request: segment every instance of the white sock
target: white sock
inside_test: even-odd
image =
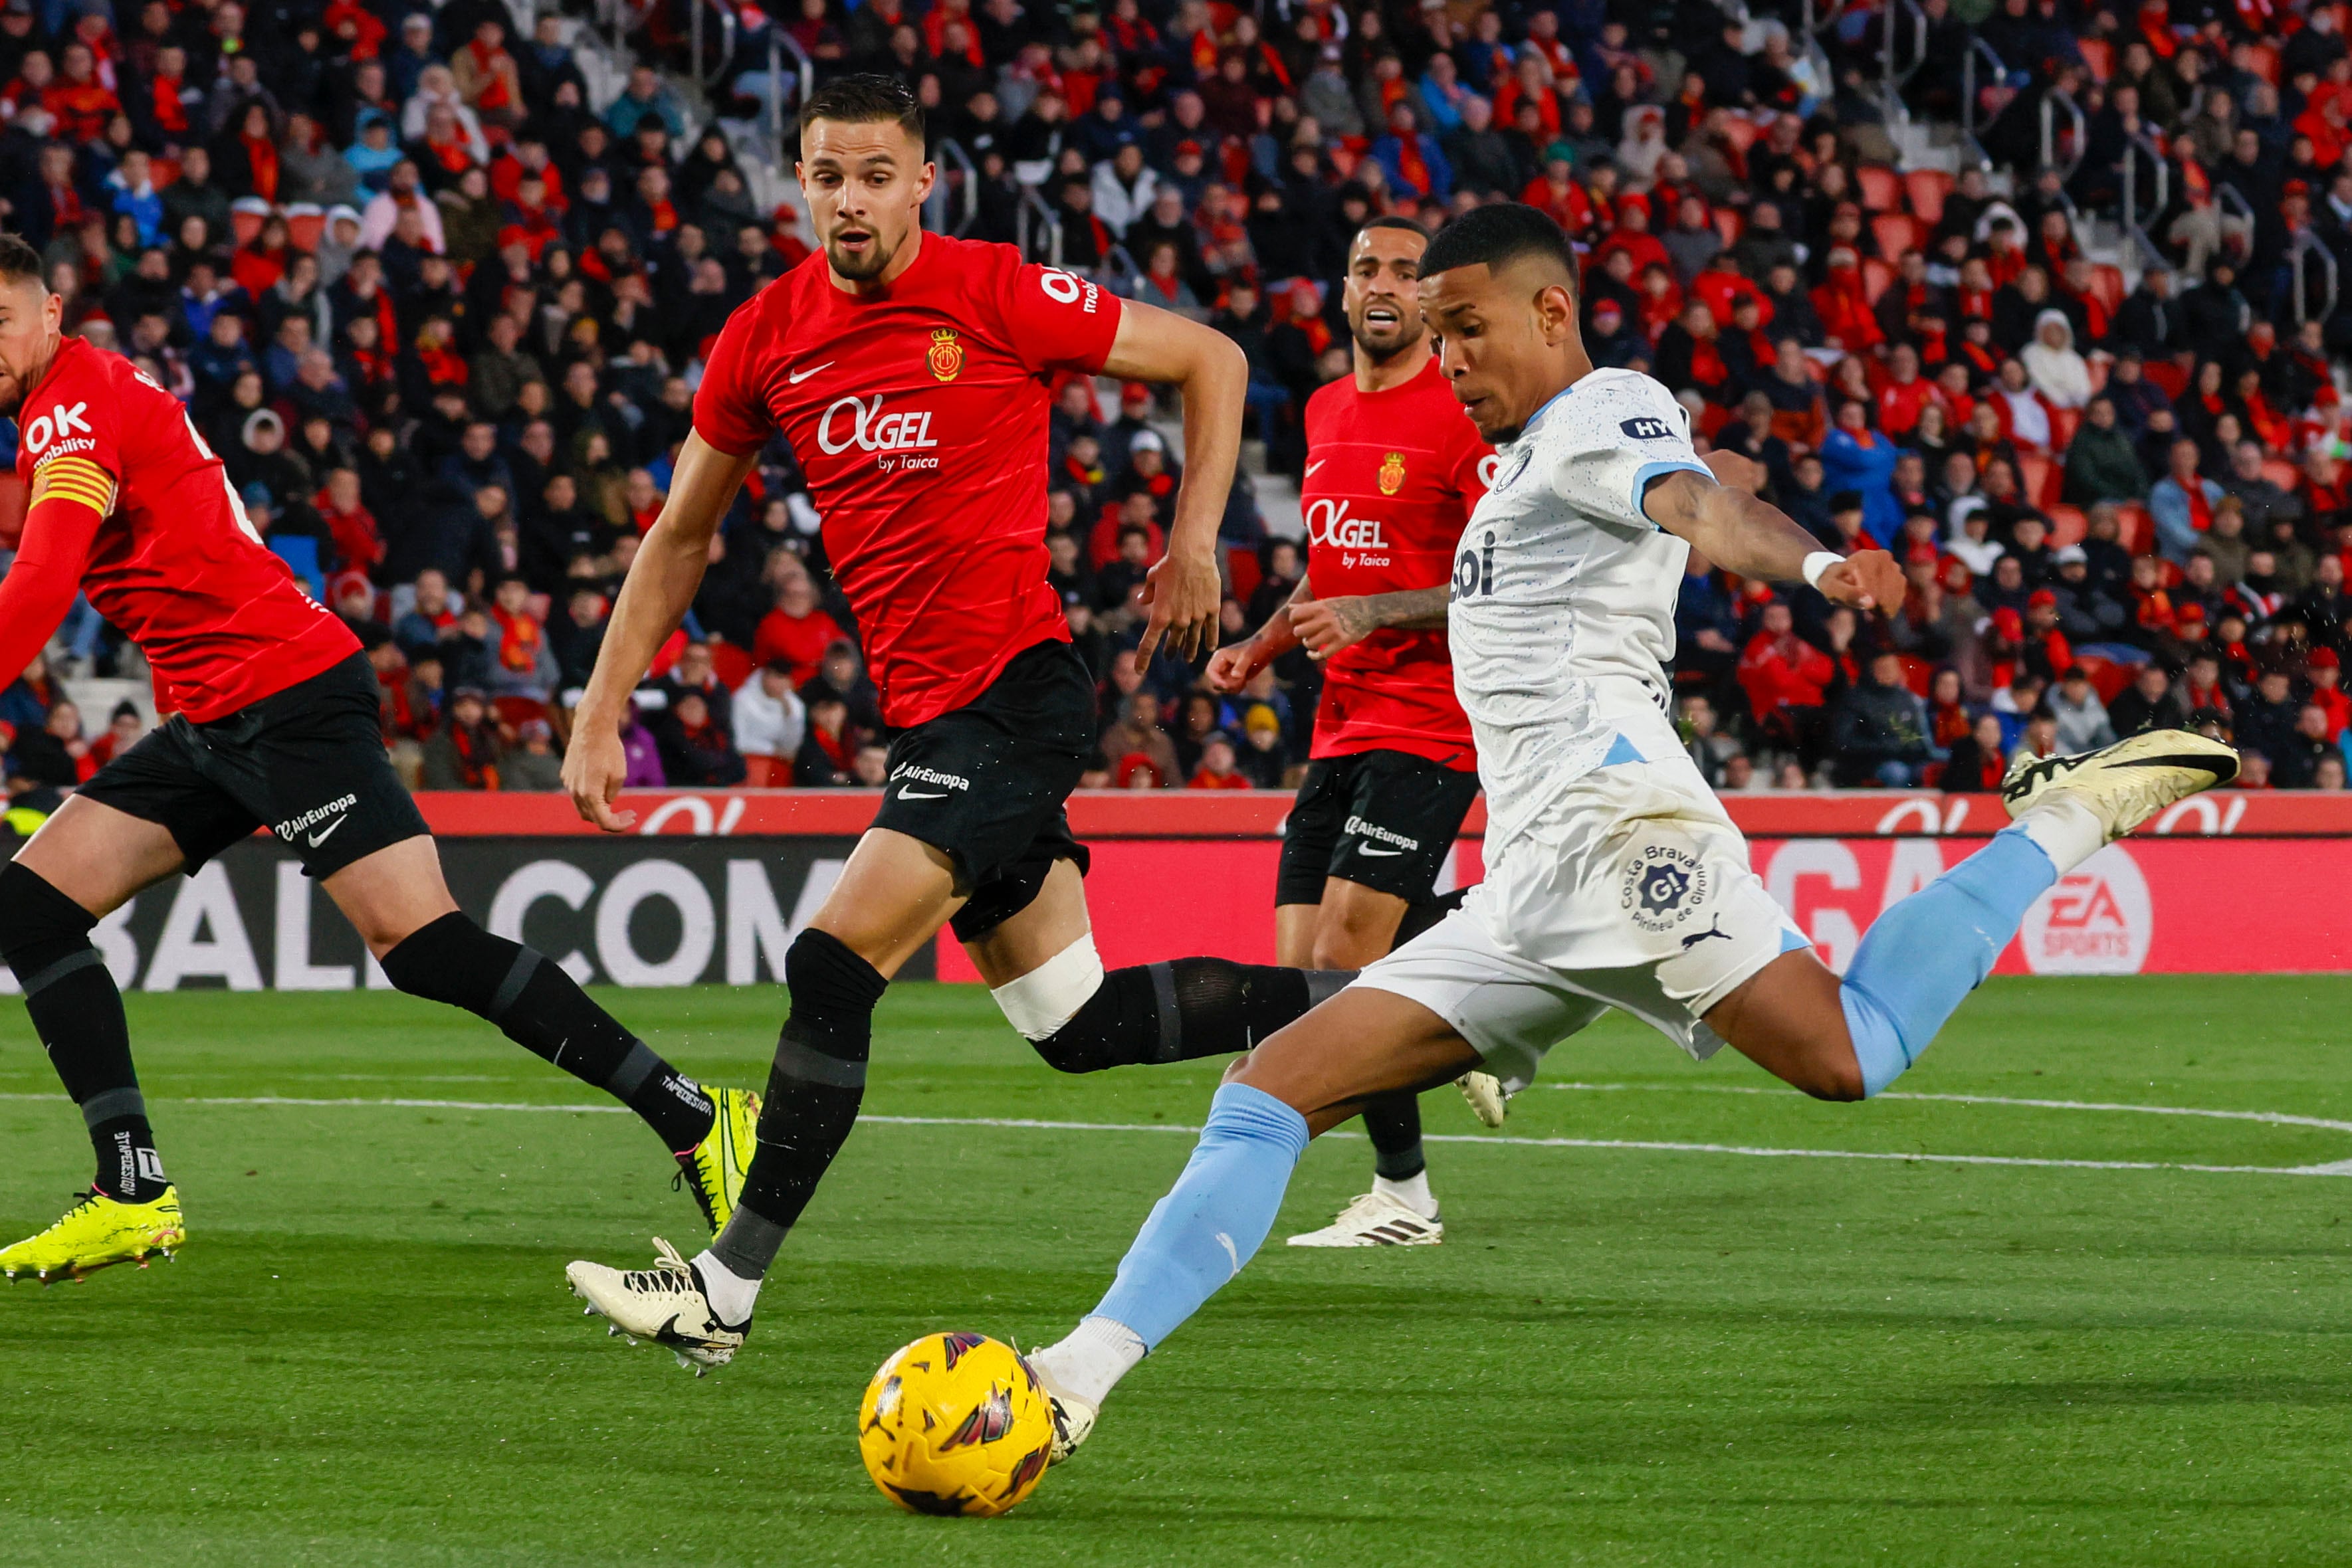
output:
[[[1063,1394],[1098,1407],[1117,1383],[1146,1356],[1147,1349],[1139,1336],[1124,1323],[1106,1317],[1088,1316],[1063,1341],[1030,1355],[1031,1362]]]
[[[705,1296],[719,1322],[730,1327],[740,1326],[751,1319],[762,1281],[758,1279],[745,1279],[734,1273],[708,1249],[691,1261],[701,1281]]]
[[[2105,831],[2096,816],[2083,803],[2061,794],[2030,807],[2014,825],[2047,854],[2063,877],[2099,850],[2105,842]]]
[[[1435,1220],[1439,1214],[1439,1207],[1431,1191],[1425,1169],[1411,1177],[1399,1181],[1375,1176],[1373,1192],[1400,1201],[1425,1219]]]

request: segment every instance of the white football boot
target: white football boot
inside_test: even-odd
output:
[[[1477,1119],[1490,1129],[1499,1129],[1505,1125],[1510,1095],[1497,1077],[1484,1071],[1473,1071],[1456,1081],[1456,1084]]]
[[[647,1338],[672,1348],[682,1368],[692,1364],[698,1376],[730,1361],[745,1341],[750,1324],[725,1325],[710,1307],[698,1272],[665,1239],[655,1238],[657,1263],[650,1270],[622,1270],[582,1260],[569,1264],[565,1273],[573,1293],[587,1302],[584,1312],[607,1317],[610,1335],[627,1335],[632,1344]]]
[[[2205,789],[2230,783],[2238,777],[2239,757],[2232,747],[2189,730],[2146,731],[2095,751],[2044,758],[2021,757],[2009,768],[2000,790],[2010,817],[2021,817],[2032,807],[2060,796],[2074,800],[2094,814],[2110,843],[2132,831],[2168,806]]]
[[[1047,1396],[1054,1420],[1055,1432],[1048,1458],[1048,1466],[1057,1466],[1071,1458],[1091,1433],[1098,1415],[1099,1406],[1085,1403],[1057,1385],[1047,1367],[1033,1357],[1025,1362]]]
[[[1287,1238],[1288,1246],[1323,1248],[1359,1248],[1386,1246],[1428,1246],[1441,1244],[1444,1235],[1443,1222],[1434,1216],[1425,1218],[1402,1201],[1377,1191],[1357,1197],[1329,1227]]]

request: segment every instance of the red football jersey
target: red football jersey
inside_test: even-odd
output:
[[[1474,506],[1485,493],[1492,451],[1453,395],[1433,358],[1422,373],[1402,386],[1369,394],[1357,389],[1352,374],[1324,385],[1308,401],[1305,418],[1307,451],[1301,498],[1308,533],[1307,577],[1318,599],[1433,588],[1451,580],[1454,553]],[[1475,770],[1475,751],[1469,725],[1456,697],[1444,631],[1380,631],[1328,660],[1310,756],[1318,758],[1385,749],[1418,755],[1458,770]]]
[[[82,570],[83,591],[96,611],[139,645],[154,672],[158,706],[199,722],[214,720],[316,675],[360,650],[347,625],[304,592],[285,563],[263,545],[215,455],[196,431],[182,403],[121,357],[69,337],[20,408],[17,471],[37,506],[51,492],[88,501],[103,515]],[[30,517],[24,546],[33,548],[40,522]]]
[[[1024,262],[1014,246],[923,234],[917,260],[882,294],[859,298],[835,287],[820,252],[734,311],[712,351],[695,402],[694,426],[706,443],[730,455],[755,451],[781,428],[804,471],[835,573],[856,612],[886,723],[908,727],[971,703],[1021,651],[1045,640],[1069,641],[1066,612],[1049,581],[1045,531],[1050,379],[1056,371],[1098,371],[1109,353],[1121,312],[1118,298],[1066,272]]]

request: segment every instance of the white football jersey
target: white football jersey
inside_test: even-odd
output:
[[[1497,455],[1494,483],[1474,510],[1454,562],[1448,629],[1458,696],[1473,725],[1489,812],[1489,854],[1540,825],[1548,806],[1578,779],[1606,762],[1657,758],[1679,747],[1666,716],[1675,605],[1689,547],[1655,526],[1641,507],[1650,480],[1678,469],[1710,475],[1690,443],[1688,413],[1655,379],[1631,371],[1596,370],[1550,400]]]

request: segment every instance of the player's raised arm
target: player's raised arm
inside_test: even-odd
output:
[[[1809,581],[1832,601],[1863,610],[1882,608],[1891,612],[1902,604],[1906,584],[1891,554],[1882,549],[1863,550],[1844,559],[1821,549],[1817,540],[1787,515],[1752,493],[1761,475],[1758,465],[1733,454],[1714,454],[1706,460],[1713,478],[1682,468],[1651,482],[1643,498],[1643,509],[1658,527],[1683,538],[1719,566],[1738,575],[1779,582]]]
[[[707,570],[710,540],[757,458],[756,451],[735,456],[709,444],[697,433],[688,433],[677,461],[673,483],[658,517],[646,535],[617,599],[590,680],[577,712],[562,776],[582,816],[609,832],[625,831],[635,815],[611,809],[627,768],[618,730],[625,704],[663,643],[682,622]]]
[[[1147,663],[1163,637],[1171,637],[1178,651],[1192,656],[1214,646],[1223,586],[1215,558],[1215,543],[1238,457],[1247,385],[1247,362],[1237,343],[1202,324],[1139,301],[1122,304],[1118,328],[1102,373],[1114,377],[1177,385],[1182,397],[1185,464],[1164,559],[1150,570],[1144,591],[1150,615],[1138,652]]]

